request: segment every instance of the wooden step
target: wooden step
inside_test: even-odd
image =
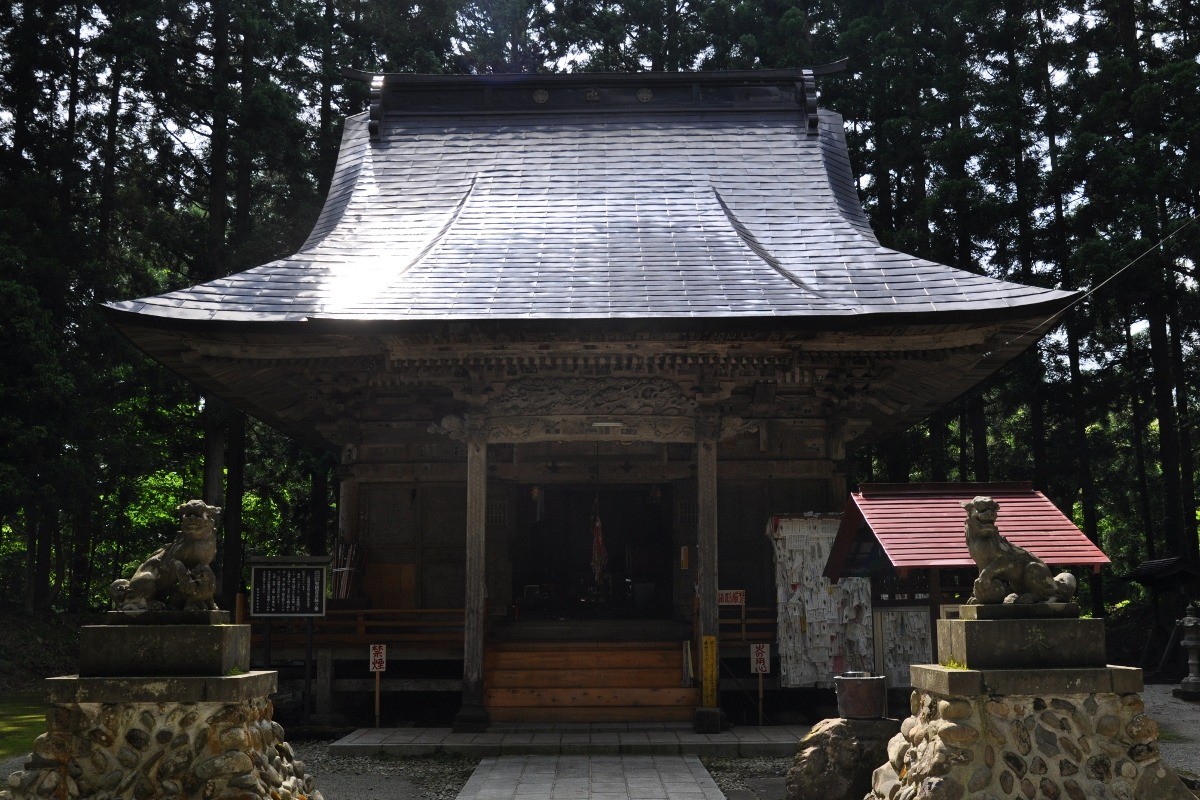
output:
[[[699,698],[698,690],[694,688],[635,688],[627,687],[605,688],[499,688],[485,689],[485,707],[619,707],[647,707],[696,706]]]
[[[495,707],[488,709],[490,720],[495,723],[562,723],[585,722],[597,723],[644,722],[687,722],[694,718],[695,706],[680,707],[598,707],[534,708]]]
[[[666,641],[662,640],[646,641],[627,641],[626,642],[608,641],[525,642],[515,641],[488,642],[487,647],[490,652],[514,651],[518,652],[533,651],[582,651],[615,650],[625,651],[640,650],[670,650],[679,651],[682,645],[681,641]]]
[[[576,670],[556,672],[552,680],[553,685],[565,688],[600,687],[635,687],[640,688],[681,686],[681,669],[677,663],[673,668],[583,668]],[[549,682],[546,669],[530,669],[508,668],[488,671],[487,683],[497,687],[520,688],[533,688],[546,686]]]
[[[484,704],[494,721],[539,722],[614,722],[677,721],[690,719],[700,701],[699,688],[683,686],[682,642],[603,642],[525,643],[510,642],[489,645],[485,654]]]
[[[533,670],[556,671],[595,668],[674,669],[678,672],[682,667],[682,651],[656,651],[569,651],[557,653],[551,652],[487,652],[484,659],[485,671],[496,670]]]

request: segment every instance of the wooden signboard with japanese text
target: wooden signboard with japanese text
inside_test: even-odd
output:
[[[252,565],[251,617],[325,617],[326,565],[282,564]]]

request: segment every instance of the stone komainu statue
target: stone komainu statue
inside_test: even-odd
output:
[[[1000,505],[993,498],[980,496],[962,504],[967,512],[965,534],[968,551],[980,570],[968,604],[1070,602],[1075,595],[1077,584],[1075,577],[1067,571],[1054,577],[1045,563],[1024,549],[1013,544],[999,534],[995,523]]]
[[[119,611],[163,610],[215,610],[217,606],[213,600],[216,584],[215,576],[210,566],[216,555],[216,520],[222,509],[192,499],[176,508],[181,517],[180,531],[174,541],[156,552],[137,568],[130,579],[118,579],[110,587],[109,592]]]

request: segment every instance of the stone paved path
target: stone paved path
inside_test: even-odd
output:
[[[484,758],[458,796],[458,800],[724,800],[724,796],[696,756],[614,755],[580,756],[523,755]]]

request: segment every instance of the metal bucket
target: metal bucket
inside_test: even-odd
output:
[[[850,719],[879,719],[886,717],[886,678],[882,676],[872,676],[866,672],[848,672],[834,677],[839,717]]]

